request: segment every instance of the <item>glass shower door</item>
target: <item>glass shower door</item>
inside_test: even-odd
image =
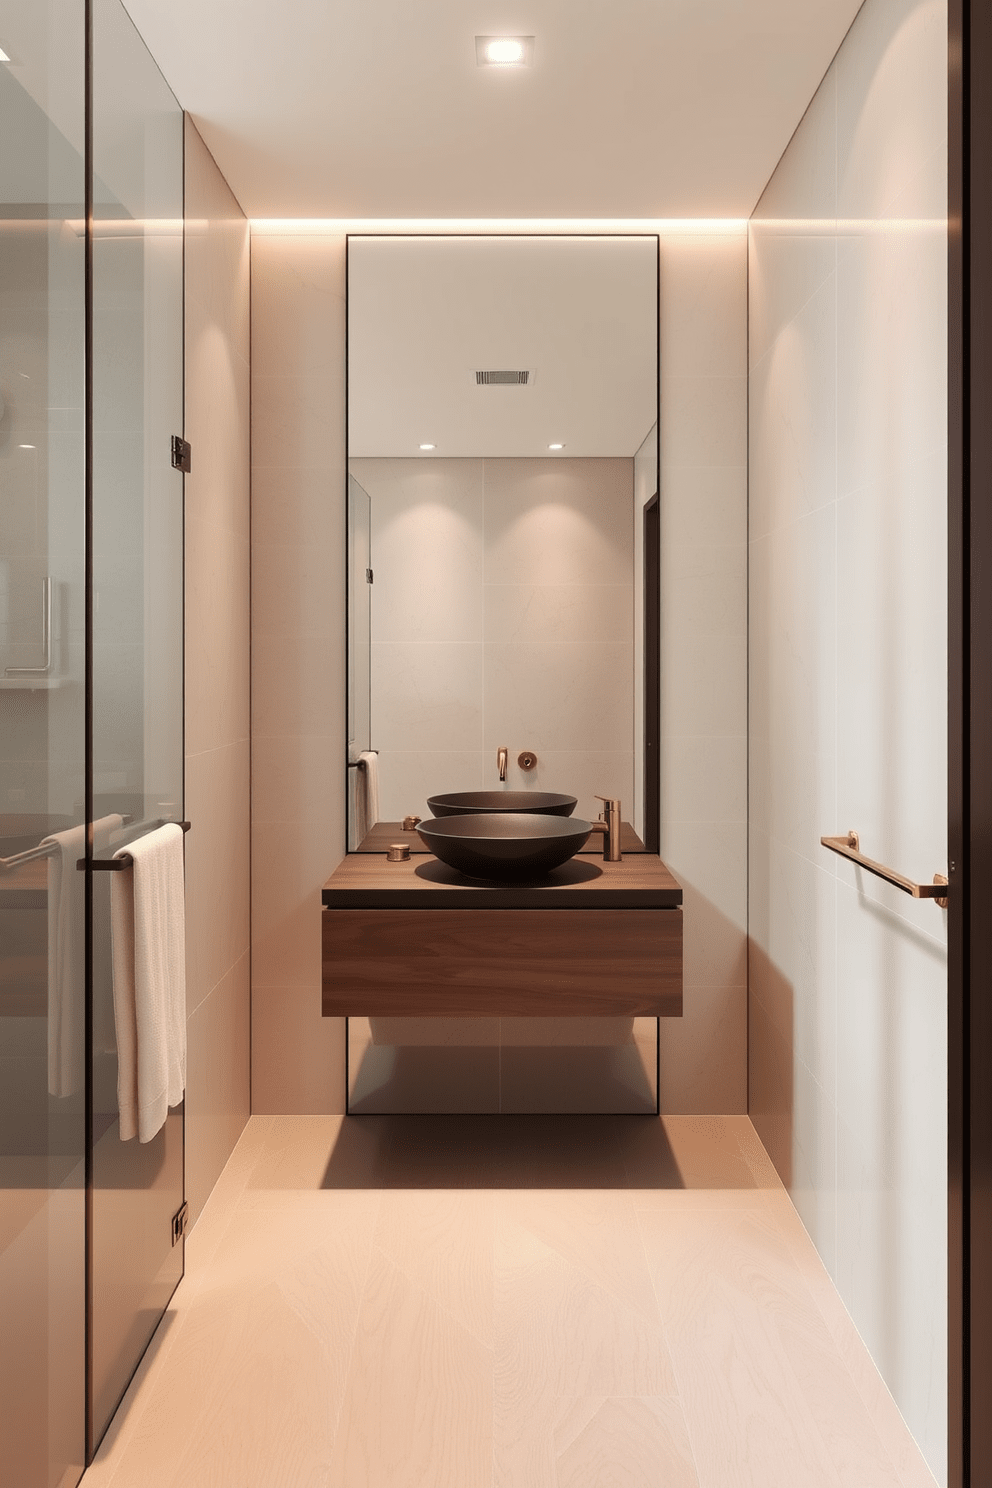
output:
[[[96,856],[183,813],[183,478],[171,463],[171,438],[183,431],[183,126],[181,110],[118,0],[95,0],[93,7],[93,216],[92,813]],[[182,1273],[183,1245],[173,1245],[173,1219],[183,1203],[183,1107],[173,1109],[152,1141],[122,1140],[117,1105],[118,1064],[113,1014],[108,873],[93,872],[92,963],[93,1009],[91,1280],[91,1433],[98,1443]]]
[[[85,1449],[85,877],[74,870],[84,845],[84,320],[85,316],[84,15],[83,0],[9,0],[0,10],[0,46],[11,60],[0,66],[0,132],[7,146],[0,155],[0,860],[0,1163],[0,1481],[21,1488],[70,1488],[82,1473]]]

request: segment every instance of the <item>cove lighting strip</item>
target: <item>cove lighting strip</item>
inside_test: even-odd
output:
[[[497,219],[475,218],[458,219],[314,218],[251,218],[251,232],[260,236],[376,234],[499,234],[600,235],[660,234],[666,236],[737,236],[747,232],[747,218],[572,219]]]

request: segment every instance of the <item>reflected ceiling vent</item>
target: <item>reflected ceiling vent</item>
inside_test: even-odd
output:
[[[534,382],[535,374],[534,369],[512,370],[507,369],[483,370],[474,370],[475,382],[477,386],[529,386]]]

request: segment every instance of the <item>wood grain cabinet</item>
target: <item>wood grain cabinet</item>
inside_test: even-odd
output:
[[[575,858],[540,885],[494,888],[471,884],[429,856],[391,865],[378,855],[350,855],[323,888],[322,987],[324,1016],[680,1016],[682,1012],[682,890],[659,858],[644,853],[615,864]]]

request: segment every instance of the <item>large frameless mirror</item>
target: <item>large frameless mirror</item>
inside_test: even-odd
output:
[[[373,827],[431,815],[427,798],[438,792],[491,789],[563,792],[578,797],[577,816],[596,817],[596,795],[618,797],[641,842],[657,845],[656,744],[652,700],[645,708],[645,609],[657,619],[643,580],[658,570],[644,544],[656,544],[658,377],[658,242],[655,236],[352,236],[348,246],[349,638],[349,849],[380,843]],[[506,749],[505,779],[498,771],[499,749]]]

